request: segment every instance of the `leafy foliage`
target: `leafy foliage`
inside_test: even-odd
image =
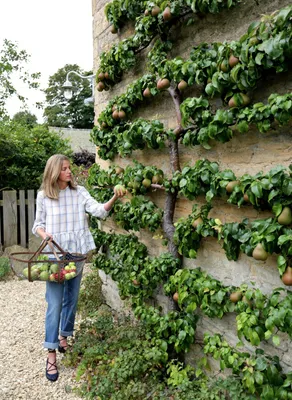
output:
[[[94,113],[93,104],[84,105],[84,99],[91,97],[92,93],[89,80],[81,78],[74,74],[70,74],[70,80],[75,88],[75,92],[73,96],[70,100],[66,100],[63,94],[63,85],[65,82],[68,71],[74,71],[82,75],[90,75],[92,71],[84,72],[77,64],[67,64],[61,68],[54,74],[49,77],[48,88],[44,90],[46,97],[46,101],[47,105],[44,109],[44,118],[49,126],[58,127],[70,127],[78,129],[90,129],[93,127]]]
[[[106,234],[94,228],[93,235],[97,246],[103,245],[108,252],[110,257],[105,254],[99,254],[95,259],[95,266],[103,270],[108,274],[118,283],[120,294],[123,297],[131,297],[132,304],[141,304],[141,301],[153,296],[154,292],[162,282],[167,280],[168,276],[173,274],[180,267],[180,261],[172,256],[170,253],[163,253],[159,256],[155,257],[149,257],[146,246],[138,242],[137,237],[133,235],[122,235]]]
[[[1,92],[0,101],[0,117],[6,114],[5,106],[7,99],[14,95],[25,104],[25,97],[15,89],[15,77],[30,88],[34,89],[38,88],[39,84],[38,80],[40,76],[40,73],[29,73],[25,70],[25,66],[28,62],[30,57],[26,51],[18,49],[18,45],[6,39],[3,42],[0,52],[0,94]]]
[[[206,333],[204,340],[205,345],[203,351],[207,354],[211,354],[215,359],[220,360],[220,367],[222,371],[226,368],[231,368],[235,375],[239,376],[248,393],[258,396],[263,400],[267,400],[275,398],[280,399],[289,399],[291,396],[291,373],[284,374],[281,367],[277,356],[272,357],[265,355],[263,350],[257,349],[254,356],[247,353],[243,353],[236,350],[229,346],[227,342],[218,335],[211,336]]]
[[[119,43],[112,46],[110,50],[101,54],[101,62],[99,70],[97,72],[97,82],[102,83],[101,90],[107,89],[111,86],[120,81],[123,73],[131,68],[135,65],[136,59],[135,54],[140,52],[143,48],[149,45],[156,35],[167,36],[171,26],[181,17],[195,12],[212,13],[217,13],[226,8],[230,8],[238,2],[231,0],[225,2],[215,0],[210,3],[203,1],[174,0],[169,2],[161,1],[155,2],[151,1],[141,3],[121,0],[116,0],[107,5],[105,12],[108,19],[115,31],[128,19],[135,20],[135,32],[133,36],[123,40]],[[168,6],[171,18],[167,21],[164,19],[163,12]],[[158,12],[153,12],[156,6]]]
[[[0,188],[21,189],[36,189],[40,188],[41,178],[47,159],[54,154],[59,153],[64,154],[68,156],[72,156],[72,151],[67,141],[60,138],[59,134],[55,132],[51,132],[45,125],[38,125],[33,128],[17,124],[7,119],[0,122],[0,145],[1,149],[0,166]]]
[[[83,316],[87,317],[95,313],[98,308],[104,303],[102,292],[102,282],[98,274],[98,271],[94,270],[96,271],[91,271],[83,278],[78,300],[78,312]]]
[[[20,111],[13,116],[12,121],[20,124],[21,125],[26,125],[30,128],[33,128],[36,124],[37,126],[37,117],[33,114],[27,111]]]

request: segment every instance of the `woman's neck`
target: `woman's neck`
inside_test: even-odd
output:
[[[58,182],[59,189],[62,190],[63,190],[67,188],[69,184],[66,182]]]

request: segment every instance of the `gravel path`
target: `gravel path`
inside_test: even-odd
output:
[[[21,281],[16,278],[5,282],[0,281],[0,400],[11,400],[25,399],[34,400],[46,399],[55,400],[66,400],[81,399],[71,391],[75,384],[73,376],[75,370],[62,366],[62,355],[58,352],[57,357],[59,373],[59,378],[57,382],[49,382],[45,376],[45,368],[46,352],[42,346],[44,338],[44,322],[46,306],[45,295],[45,282],[35,282]]]

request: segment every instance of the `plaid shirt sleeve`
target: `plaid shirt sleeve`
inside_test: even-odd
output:
[[[84,187],[80,186],[78,186],[78,188],[79,192],[83,199],[83,202],[85,209],[86,212],[94,216],[102,219],[106,218],[109,214],[110,213],[105,210],[103,203],[98,203],[89,193]]]
[[[38,191],[36,202],[36,215],[33,227],[32,228],[32,233],[37,236],[39,236],[37,233],[37,229],[39,228],[43,228],[45,231],[46,225],[46,215],[44,207],[44,201],[43,203],[44,198],[43,193],[41,190],[39,193]]]

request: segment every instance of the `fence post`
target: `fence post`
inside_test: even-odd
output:
[[[16,191],[3,191],[3,212],[4,234],[4,248],[17,244],[17,200]]]
[[[34,190],[29,190],[27,191],[28,207],[28,239],[32,234],[32,232],[31,231],[34,223],[35,215],[35,203]]]
[[[22,247],[26,247],[26,223],[25,196],[25,191],[23,190],[19,190],[19,219],[20,239],[20,244]]]

